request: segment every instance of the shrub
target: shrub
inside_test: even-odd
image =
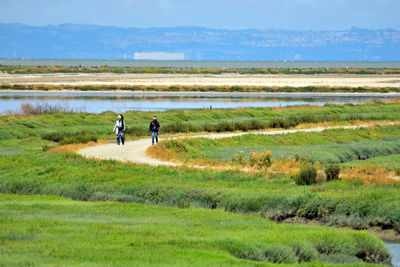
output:
[[[270,167],[271,165],[271,160],[272,156],[271,151],[268,151],[264,149],[264,151],[262,152],[250,152],[249,155],[249,165],[253,167],[255,167],[259,169],[264,169],[264,170]]]
[[[247,246],[240,244],[231,244],[231,247],[229,249],[232,254],[237,257],[242,259],[246,259],[254,261],[264,262],[279,263],[297,263],[299,260],[292,248],[286,245],[277,243],[269,243],[262,246]]]
[[[249,130],[250,128],[250,123],[247,121],[237,121],[239,122],[235,122],[235,126],[234,126],[236,130],[244,131],[244,132]]]
[[[318,256],[318,252],[316,250],[311,244],[305,243],[293,243],[291,246],[296,256],[298,257],[300,263],[301,262],[308,262],[316,260]]]
[[[235,130],[235,124],[231,122],[225,121],[220,121],[222,122],[218,122],[216,126],[216,132],[220,132],[233,131]]]
[[[75,110],[71,108],[68,108],[68,106],[54,105],[44,104],[42,105],[38,104],[35,106],[28,103],[26,104],[22,104],[20,108],[20,113],[24,115],[37,115],[41,114],[62,113],[66,113],[79,112],[79,110]]]
[[[244,152],[242,151],[238,152],[240,153],[235,153],[232,159],[232,162],[236,162],[243,166],[246,165],[246,159],[244,155]]]
[[[316,183],[317,171],[315,167],[310,163],[301,165],[299,173],[296,175],[295,180],[296,184],[301,185],[309,185],[314,184]]]
[[[76,143],[86,143],[92,141],[96,143],[98,139],[97,136],[93,133],[86,131],[82,131],[78,132],[74,132],[76,133],[68,132],[54,132],[46,134],[42,137],[43,139],[59,143],[62,145]]]
[[[43,152],[47,151],[53,147],[46,145],[45,145],[43,146],[42,147],[42,151],[45,151]]]
[[[294,155],[295,161],[298,162],[308,162],[308,160],[307,156],[302,155],[296,152]]]
[[[190,208],[190,200],[183,198],[182,198],[178,200],[177,207],[182,209],[186,208]]]
[[[268,124],[259,120],[253,119],[249,121],[248,121],[247,125],[249,126],[247,126],[248,128],[246,129],[251,130],[255,130],[264,129],[268,127]]]
[[[340,167],[337,165],[328,165],[325,169],[325,170],[327,181],[331,181],[339,179]]]
[[[265,261],[275,263],[296,263],[298,262],[298,258],[290,247],[287,246],[282,244],[277,244],[271,243],[273,244],[267,244],[269,245],[265,248],[264,253]]]
[[[97,142],[97,136],[91,134],[89,135],[79,135],[79,132],[78,135],[74,136],[67,136],[59,143],[62,145],[80,143]]]
[[[168,133],[172,133],[191,132],[197,132],[200,130],[199,127],[191,123],[183,123],[179,121],[175,122],[167,124],[162,128],[163,132]]]
[[[129,126],[131,127],[127,127],[125,134],[127,134],[137,136],[143,136],[147,134],[148,133],[147,128],[143,127],[133,126]]]

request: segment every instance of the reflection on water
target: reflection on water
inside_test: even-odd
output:
[[[400,243],[385,243],[392,257],[392,265],[396,267],[400,267]]]
[[[77,110],[92,113],[100,113],[105,111],[124,112],[132,110],[151,111],[161,111],[173,109],[235,108],[240,107],[280,107],[309,104],[322,106],[327,103],[339,104],[364,102],[369,99],[363,98],[320,98],[316,99],[310,98],[239,98],[215,97],[216,98],[205,97],[138,97],[116,96],[84,96],[86,95],[75,96],[65,95],[61,97],[53,95],[37,95],[32,94],[24,96],[6,95],[0,95],[0,114],[10,110],[15,112],[19,111],[22,104],[41,105],[46,104],[56,106],[68,107],[68,109]]]

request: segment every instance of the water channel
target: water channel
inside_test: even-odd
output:
[[[390,242],[386,243],[385,244],[388,249],[388,250],[392,257],[392,265],[395,267],[400,267],[400,243],[388,243]]]
[[[8,111],[19,112],[22,104],[41,105],[48,105],[61,107],[78,112],[99,113],[107,111],[120,112],[124,112],[132,110],[147,111],[163,111],[173,109],[205,109],[251,107],[281,107],[299,105],[316,105],[321,106],[328,103],[335,104],[359,103],[374,99],[388,99],[377,96],[361,97],[352,96],[309,95],[299,94],[295,95],[289,94],[238,94],[233,97],[227,94],[213,94],[213,95],[198,93],[183,94],[149,93],[139,93],[87,92],[15,92],[5,91],[0,93],[0,115]],[[391,98],[400,98],[399,94]]]

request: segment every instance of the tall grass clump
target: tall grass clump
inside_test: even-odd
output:
[[[231,160],[233,163],[237,163],[242,166],[246,166],[255,167],[256,169],[265,170],[269,168],[271,166],[272,162],[272,156],[271,151],[267,151],[265,148],[264,151],[260,152],[255,151],[253,152],[249,152],[247,158],[244,154],[242,150],[241,152],[235,154]]]
[[[192,123],[187,122],[185,123],[178,121],[174,122],[165,124],[167,125],[162,126],[162,132],[167,133],[182,133],[197,132],[202,130],[201,128],[196,125]]]
[[[311,185],[316,183],[317,171],[313,164],[309,163],[307,163],[300,166],[300,170],[298,174],[295,176],[295,180],[296,184],[301,185]]]
[[[327,166],[326,167],[324,171],[325,171],[327,181],[331,181],[339,179],[340,167],[337,165],[332,164]]]
[[[271,160],[272,156],[271,151],[268,151],[264,149],[264,151],[262,152],[250,152],[249,155],[249,164],[251,167],[255,167],[258,169],[265,170],[271,166]]]
[[[20,108],[20,113],[23,115],[38,115],[42,114],[61,113],[68,113],[79,112],[79,111],[74,109],[67,106],[57,105],[41,104],[33,105],[28,103],[26,104],[22,104]]]
[[[42,138],[46,140],[59,143],[62,145],[77,143],[87,143],[92,141],[96,143],[98,139],[97,135],[91,132],[82,130],[84,131],[74,132],[54,132],[45,134]]]

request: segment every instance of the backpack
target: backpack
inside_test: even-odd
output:
[[[125,132],[127,128],[125,126],[124,118],[122,114],[121,115],[121,123],[122,121],[121,126],[118,127],[118,131],[120,132],[124,132],[123,131],[125,127]]]

